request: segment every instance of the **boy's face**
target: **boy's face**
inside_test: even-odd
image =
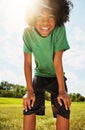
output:
[[[35,23],[35,28],[39,34],[43,37],[46,37],[51,33],[55,26],[56,22],[55,21],[55,17],[52,12],[51,10],[46,9],[42,9],[41,13],[38,15]]]

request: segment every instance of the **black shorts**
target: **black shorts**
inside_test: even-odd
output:
[[[57,117],[57,114],[60,115],[65,118],[69,119],[70,111],[71,110],[66,110],[63,101],[62,102],[63,105],[61,107],[57,101],[58,91],[58,85],[57,78],[55,77],[48,78],[46,77],[35,76],[33,80],[33,85],[36,98],[34,105],[31,109],[28,109],[28,111],[25,111],[24,109],[23,114],[26,115],[32,114],[41,115],[45,115],[45,91],[47,91],[51,93],[51,104],[54,117]],[[66,80],[65,76],[64,78],[65,88],[67,92]]]

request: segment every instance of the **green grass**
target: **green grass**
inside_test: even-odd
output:
[[[22,130],[23,115],[22,112],[23,108],[22,107],[22,99],[10,98],[0,98],[0,130]],[[85,130],[85,102],[81,103],[72,103],[71,108],[71,115],[70,126],[70,130]],[[46,102],[46,115],[44,116],[37,116],[37,124],[36,128],[38,128],[35,130],[55,130],[55,118],[53,118],[51,107],[49,102]]]
[[[70,125],[71,130],[85,130],[85,102],[82,103],[82,102],[78,103],[72,103],[71,110],[71,127]]]

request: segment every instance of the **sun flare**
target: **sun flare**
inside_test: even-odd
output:
[[[23,24],[25,22],[26,12],[26,10],[27,12],[29,8],[30,13],[32,11],[36,11],[35,7],[36,9],[36,3],[38,3],[38,0],[8,0],[6,3],[5,0],[4,1],[4,2],[5,8],[4,6],[5,10],[4,10],[6,17],[6,21],[7,19],[10,25],[11,22],[11,24],[15,23],[14,24],[16,23],[17,25],[17,22],[21,24]]]

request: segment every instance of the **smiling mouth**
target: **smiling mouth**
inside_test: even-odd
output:
[[[50,28],[48,27],[41,27],[41,30],[44,31],[49,31]]]

